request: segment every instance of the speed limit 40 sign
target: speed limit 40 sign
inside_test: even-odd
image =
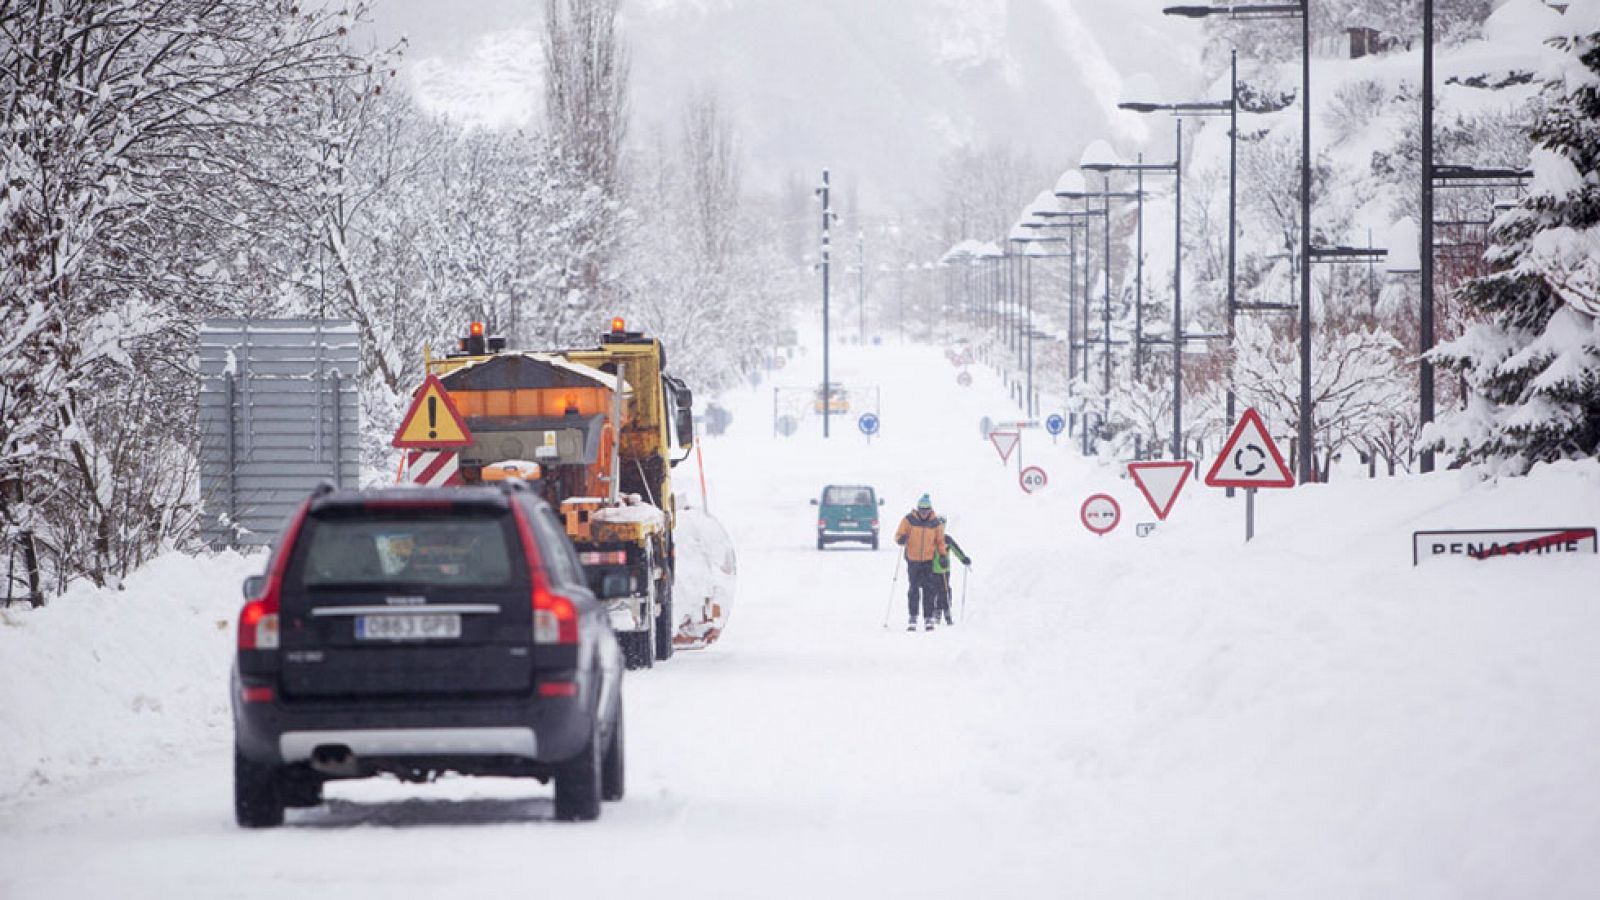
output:
[[[1030,494],[1035,493],[1045,488],[1048,483],[1048,478],[1044,470],[1036,466],[1030,466],[1019,472],[1019,482],[1023,491]]]

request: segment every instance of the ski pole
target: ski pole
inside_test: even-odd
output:
[[[960,613],[962,622],[965,623],[965,603],[967,591],[967,587],[970,577],[970,564],[964,565],[963,582],[963,588]]]
[[[887,629],[889,625],[889,618],[895,594],[895,589],[897,585],[898,573],[900,566],[900,555],[896,553],[896,562],[893,577],[891,583],[891,589],[888,596],[883,616],[883,629]]]

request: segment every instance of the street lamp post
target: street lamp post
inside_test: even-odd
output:
[[[1230,90],[1228,100],[1162,103],[1145,100],[1126,100],[1118,104],[1120,108],[1142,113],[1165,111],[1177,116],[1201,116],[1228,115],[1229,123],[1228,233],[1227,238],[1227,292],[1226,296],[1227,336],[1231,350],[1236,338],[1237,296],[1237,182],[1238,112],[1239,102],[1237,49],[1230,53]],[[1225,417],[1230,429],[1236,416],[1236,397],[1231,373],[1226,390]],[[1231,497],[1233,489],[1227,490]]]
[[[821,198],[822,210],[821,261],[822,285],[823,372],[822,412],[823,416],[823,437],[828,439],[831,407],[831,389],[829,363],[829,300],[831,253],[831,226],[836,217],[831,209],[831,187],[829,169],[822,170],[822,182],[815,192]]]
[[[1173,449],[1174,459],[1183,459],[1182,427],[1182,368],[1181,355],[1184,336],[1182,326],[1182,208],[1181,178],[1182,158],[1182,123],[1180,119],[1175,125],[1175,155],[1172,164],[1146,164],[1141,161],[1133,165],[1104,162],[1083,164],[1083,168],[1104,173],[1115,171],[1134,171],[1139,174],[1141,187],[1143,174],[1148,171],[1169,172],[1174,175],[1175,183],[1173,314]],[[1145,340],[1142,333],[1136,335],[1135,356],[1136,362],[1142,348],[1137,345]],[[1136,318],[1142,322],[1142,315],[1137,313],[1142,297],[1136,297]],[[1142,282],[1142,275],[1136,277],[1136,283]],[[1139,193],[1142,209],[1142,189]],[[1142,273],[1142,259],[1138,268]]]
[[[1311,270],[1309,265],[1311,246],[1311,141],[1310,87],[1311,80],[1310,0],[1286,4],[1254,4],[1211,6],[1175,6],[1164,9],[1165,14],[1193,18],[1221,15],[1244,19],[1278,19],[1299,17],[1301,24],[1302,54],[1302,140],[1300,202],[1301,211],[1300,234],[1300,381],[1297,462],[1299,483],[1306,483],[1314,479],[1315,471],[1312,462],[1311,342]]]

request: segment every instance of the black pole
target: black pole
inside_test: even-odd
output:
[[[1068,302],[1067,306],[1069,329],[1068,377],[1067,381],[1070,395],[1072,385],[1076,377],[1077,336],[1076,257],[1077,248],[1076,229],[1071,227],[1068,231],[1069,243],[1069,255],[1067,285],[1068,289]],[[1069,409],[1069,425],[1076,428],[1076,412]]]
[[[1033,287],[1032,270],[1032,259],[1025,257],[1023,264],[1026,270],[1026,371],[1026,385],[1027,395],[1025,407],[1029,420],[1034,416],[1033,401],[1033,357],[1032,312]]]
[[[1172,334],[1173,364],[1173,460],[1185,459],[1182,435],[1182,355],[1185,337],[1182,326],[1181,274],[1182,270],[1182,206],[1181,202],[1182,148],[1182,119],[1176,120],[1174,168],[1175,188],[1175,244],[1173,318]]]
[[[1424,0],[1423,70],[1421,144],[1422,170],[1421,218],[1420,343],[1421,354],[1419,394],[1420,403],[1419,426],[1425,426],[1433,421],[1435,412],[1434,381],[1434,367],[1427,355],[1434,346],[1434,190],[1433,186],[1434,90],[1433,57],[1434,29],[1433,0]],[[1424,473],[1433,472],[1435,465],[1434,452],[1425,448],[1421,453],[1419,469]]]
[[[864,245],[864,231],[858,228],[858,267],[859,331],[861,344],[866,345],[865,314],[866,292]]]
[[[822,173],[822,186],[819,190],[822,201],[822,240],[821,244],[823,316],[823,438],[829,437],[831,405],[831,392],[829,362],[829,294],[831,253],[830,240],[831,215],[830,196],[830,170],[824,169]]]
[[[1236,353],[1236,315],[1237,311],[1236,274],[1237,212],[1236,206],[1238,122],[1238,106],[1239,102],[1237,64],[1237,49],[1231,52],[1231,71],[1229,139],[1230,143],[1228,215],[1229,228],[1227,249],[1228,261],[1227,311],[1230,360]],[[1236,417],[1236,400],[1232,362],[1230,362],[1225,403],[1225,417],[1230,433]],[[1234,494],[1234,488],[1228,488],[1226,494],[1231,498]]]
[[[1142,317],[1143,292],[1142,287],[1142,264],[1143,258],[1142,239],[1143,233],[1142,222],[1143,210],[1143,157],[1142,152],[1137,155],[1137,177],[1136,192],[1137,196],[1136,231],[1135,294],[1135,338],[1133,352],[1134,375],[1136,379],[1142,377],[1143,336]]]
[[[1300,378],[1298,453],[1299,483],[1304,484],[1314,480],[1311,375],[1312,329],[1311,304],[1311,110],[1310,81],[1311,75],[1310,0],[1302,0],[1302,123],[1300,273],[1301,290],[1300,305]]]
[[[1111,320],[1111,275],[1110,270],[1111,254],[1109,173],[1103,176],[1104,242],[1104,256],[1103,263],[1104,281],[1102,318],[1103,322],[1103,403],[1104,409],[1102,422],[1109,422],[1109,397],[1111,378],[1110,326]]]

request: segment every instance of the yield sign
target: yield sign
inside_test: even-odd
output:
[[[1015,431],[995,431],[990,433],[989,437],[999,453],[1003,462],[1007,461],[1020,441],[1020,433]]]
[[[425,449],[468,446],[472,443],[472,436],[446,390],[436,376],[430,375],[414,395],[412,403],[391,444],[397,448]]]
[[[1214,487],[1258,488],[1265,487],[1293,487],[1295,482],[1274,442],[1268,434],[1260,416],[1254,409],[1247,409],[1243,415],[1205,478],[1205,484]]]
[[[1140,462],[1127,464],[1129,473],[1160,520],[1165,520],[1194,467],[1193,461],[1186,460],[1175,462]]]

